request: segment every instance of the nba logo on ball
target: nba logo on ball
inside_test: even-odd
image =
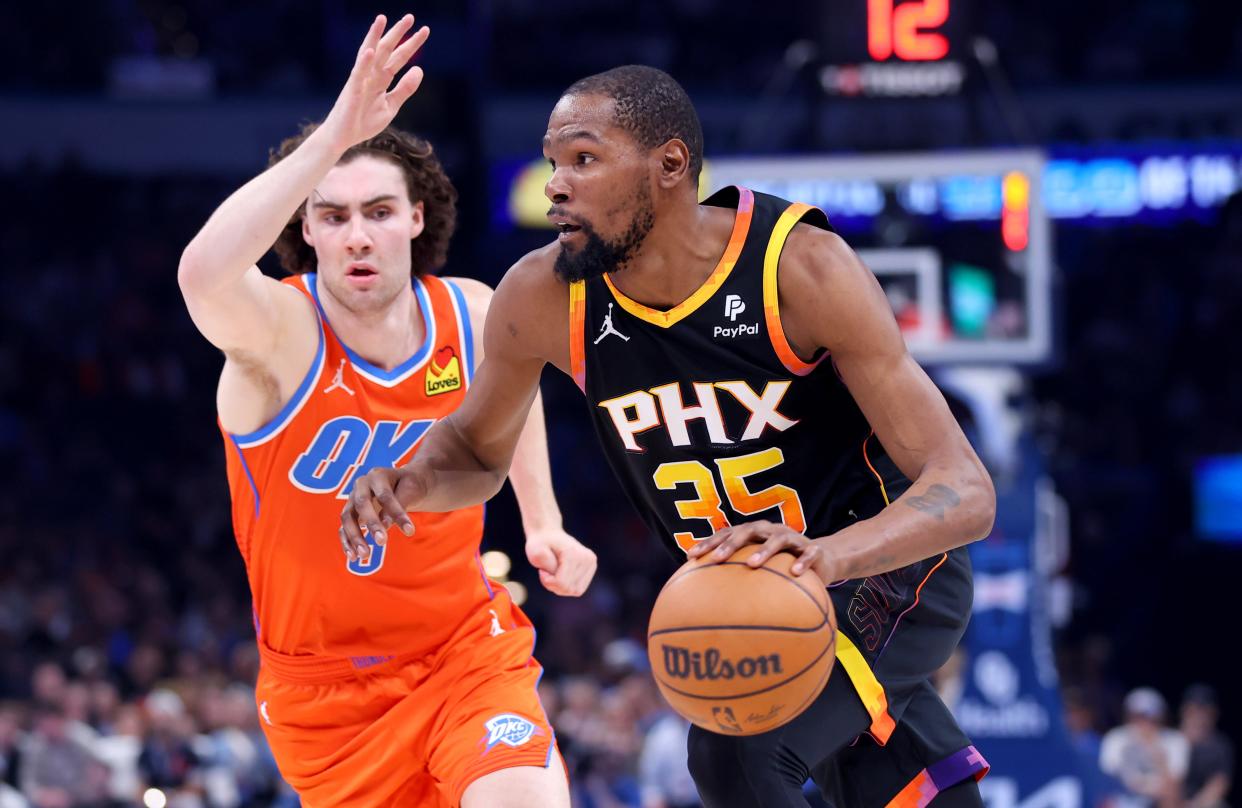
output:
[[[512,714],[500,714],[484,722],[488,732],[485,752],[498,744],[504,744],[511,747],[518,747],[528,742],[536,733],[537,729],[533,723],[519,716]]]
[[[794,556],[780,553],[756,570],[744,561],[755,549],[746,546],[725,562],[689,561],[668,580],[654,605],[648,632],[648,655],[658,688],[673,709],[703,729],[730,735],[753,735],[779,727],[800,714],[823,690],[835,662],[836,623],[832,603],[820,578],[810,571],[796,576],[791,573]]]

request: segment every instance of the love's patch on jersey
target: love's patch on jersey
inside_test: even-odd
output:
[[[425,392],[427,396],[433,396],[457,390],[462,387],[462,377],[459,359],[452,347],[446,345],[435,353],[428,365],[425,378]]]

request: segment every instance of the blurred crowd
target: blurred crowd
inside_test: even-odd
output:
[[[123,94],[141,89],[143,65],[164,67],[164,81],[181,79],[181,93],[315,93],[333,89],[352,61],[358,33],[376,12],[418,14],[453,45],[427,57],[439,60],[438,66],[499,88],[560,88],[565,76],[594,72],[601,59],[615,63],[638,61],[664,67],[705,87],[748,93],[761,89],[792,43],[833,29],[834,3],[787,3],[778,14],[765,3],[692,0],[576,3],[569,0],[500,0],[466,3],[432,0],[400,5],[354,0],[317,3],[313,14],[292,0],[223,4],[206,0],[112,0],[68,5],[7,4],[0,8],[0,87],[8,90],[113,91]],[[976,2],[965,7],[974,30],[994,41],[1018,87],[1204,78],[1242,70],[1242,14],[1236,4],[1150,0],[1085,4],[1052,0],[1038,5]],[[563,47],[566,31],[593,42],[591,50]]]
[[[1103,776],[1114,808],[1222,808],[1232,788],[1235,759],[1233,744],[1218,730],[1219,706],[1214,688],[1204,684],[1193,684],[1184,691],[1177,714],[1172,716],[1163,695],[1152,687],[1137,687],[1126,694],[1123,703],[1124,719],[1101,734],[1096,706],[1073,687],[1064,692],[1066,719],[1076,751]]]

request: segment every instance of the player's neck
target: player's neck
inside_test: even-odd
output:
[[[412,287],[408,285],[385,307],[371,311],[356,312],[349,309],[321,285],[319,297],[328,321],[337,337],[356,354],[368,362],[385,371],[391,370],[414,355],[425,340],[426,328]]]
[[[672,308],[690,297],[710,276],[725,252],[733,225],[735,211],[695,204],[676,206],[657,215],[655,223],[640,249],[623,270],[610,276],[615,286],[627,296],[645,305],[662,310]]]

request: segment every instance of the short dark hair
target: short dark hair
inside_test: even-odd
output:
[[[1202,683],[1194,683],[1187,688],[1183,696],[1182,705],[1193,704],[1215,708],[1217,705],[1217,697],[1215,689],[1209,685]]]
[[[675,138],[682,140],[690,151],[690,176],[697,180],[703,163],[703,132],[697,112],[683,87],[665,71],[645,65],[626,65],[581,79],[569,87],[562,96],[599,94],[614,100],[616,122],[644,148],[652,148]]]
[[[360,156],[372,156],[392,162],[402,170],[411,202],[423,202],[424,230],[411,242],[411,274],[415,277],[434,273],[446,263],[449,244],[456,225],[456,204],[458,195],[429,142],[404,131],[388,127],[375,136],[348,149],[338,161],[338,165],[347,163]],[[314,250],[303,238],[301,227],[303,208],[299,206],[273,246],[282,267],[292,275],[314,271],[317,265]],[[320,124],[308,123],[296,135],[285,140],[269,155],[269,166],[276,164],[299,147]]]

